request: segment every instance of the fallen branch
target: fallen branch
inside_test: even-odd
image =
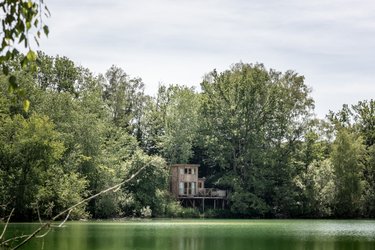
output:
[[[68,213],[65,219],[62,223],[60,223],[59,227],[63,225],[67,220],[72,210],[81,205],[101,195],[111,191],[117,191],[122,186],[127,183],[134,179],[137,175],[145,169],[147,165],[145,165],[127,179],[118,184],[115,185],[111,187],[101,191],[89,197],[84,199],[68,208],[64,210],[55,216],[49,221],[44,223],[39,227],[32,233],[28,235],[20,236],[15,237],[2,242],[1,242],[0,246],[10,242],[21,238],[25,238],[22,242],[15,246],[12,250],[18,249],[19,248],[25,244],[30,240],[35,237],[41,238],[47,235],[50,230],[51,224],[59,218],[65,214]],[[43,230],[45,229],[48,228],[47,232],[42,235],[37,235]],[[6,228],[4,228],[3,233],[4,234]],[[9,223],[10,216],[8,217],[8,221]],[[12,214],[14,209],[13,209],[11,213]],[[8,222],[6,225],[7,226]]]
[[[1,242],[1,246],[8,246],[8,242],[9,243],[13,241],[16,241],[20,239],[22,239],[30,236],[28,235],[19,235],[21,236],[17,236],[6,240]]]
[[[8,217],[7,221],[4,227],[2,234],[0,236],[0,241],[2,239],[5,233],[11,217],[14,211],[14,208],[13,208],[10,213]]]
[[[50,226],[47,231],[42,235],[37,235],[34,237],[39,238],[43,238],[44,237],[50,232],[51,228]]]
[[[60,223],[58,227],[62,227],[64,223],[68,220],[69,217],[71,212],[73,211],[71,210],[70,209],[66,217],[63,222]]]
[[[40,214],[39,208],[38,204],[36,204],[37,208],[38,219],[41,225],[42,223],[43,225],[42,220]]]

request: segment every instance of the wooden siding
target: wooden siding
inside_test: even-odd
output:
[[[195,164],[175,164],[171,166],[171,183],[170,190],[173,195],[173,196],[178,197],[179,195],[179,184],[180,182],[189,183],[195,182],[196,184],[195,190],[196,194],[198,190],[198,171],[199,165]],[[185,173],[185,169],[191,169],[191,173]]]

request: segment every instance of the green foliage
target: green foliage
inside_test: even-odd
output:
[[[129,172],[129,165],[127,164],[131,159],[132,155],[134,155],[137,149],[137,143],[135,138],[123,132],[121,129],[111,126],[106,129],[104,136],[104,141],[101,147],[101,152],[99,153],[100,159],[96,168],[96,175],[93,176],[93,181],[95,184],[95,191],[97,192],[121,182]],[[105,218],[122,217],[131,214],[133,211],[125,211],[127,206],[128,207],[135,203],[132,194],[126,193],[121,189],[117,191],[104,196],[98,197],[95,202],[91,207],[92,213],[96,218]]]
[[[183,211],[183,207],[181,205],[178,201],[172,201],[168,203],[165,208],[165,216],[166,216],[170,218],[181,217],[182,211]]]
[[[313,217],[329,217],[333,215],[333,210],[335,194],[335,178],[336,180],[334,168],[329,158],[321,161],[312,161],[307,168],[306,172],[302,173],[302,176],[298,176],[294,180],[296,184],[303,192],[307,199],[304,204],[305,208],[305,215]]]
[[[73,173],[65,172],[60,162],[65,150],[64,144],[60,139],[60,134],[55,130],[55,126],[47,117],[38,115],[32,115],[27,120],[18,114],[13,117],[6,117],[1,120],[2,125],[0,131],[0,137],[1,149],[0,153],[1,185],[6,188],[1,190],[1,200],[2,204],[6,204],[10,202],[9,206],[17,208],[16,213],[16,217],[21,218],[27,218],[32,212],[33,203],[39,204],[43,214],[48,215],[52,215],[46,212],[47,208],[55,212],[75,201],[79,200],[84,192],[85,184],[85,180],[79,180],[78,176]],[[58,203],[51,204],[51,197],[54,201],[58,200]],[[63,175],[67,179],[60,179]],[[60,199],[55,198],[60,195]]]
[[[160,89],[159,87],[158,97],[155,99],[150,97],[145,99],[143,117],[140,128],[142,132],[142,138],[140,142],[140,146],[150,155],[161,154],[163,144],[161,143],[161,139],[165,132],[165,125],[164,121],[165,113],[165,105],[161,102],[160,93]]]
[[[50,16],[50,13],[43,0],[21,0],[17,1],[11,0],[5,0],[0,3],[1,22],[2,24],[2,31],[0,35],[0,39],[1,43],[0,48],[0,64],[4,75],[9,75],[11,68],[9,62],[17,58],[20,54],[15,45],[19,44],[23,44],[28,51],[26,55],[21,58],[19,64],[22,68],[26,68],[28,65],[34,72],[36,69],[37,56],[36,52],[31,49],[30,41],[30,37],[33,37],[35,42],[39,45],[39,41],[42,31],[47,37],[49,33],[49,28],[45,24],[43,19]],[[12,74],[9,78],[9,82],[8,86],[9,92],[14,92],[19,96],[25,98],[19,88],[18,79]],[[27,112],[28,107],[26,98],[24,108]]]
[[[371,99],[370,101],[362,101],[358,103],[359,104],[353,106],[354,114],[354,118],[358,127],[358,129],[365,141],[366,146],[370,147],[371,146],[375,144],[375,101]]]
[[[176,85],[160,86],[156,98],[145,95],[141,78],[131,78],[120,68],[113,66],[103,75],[95,76],[87,69],[76,66],[68,57],[52,57],[38,51],[40,64],[37,72],[19,66],[22,56],[6,62],[13,76],[0,75],[0,204],[16,210],[15,220],[36,220],[37,210],[44,219],[50,217],[91,194],[97,193],[121,182],[143,167],[144,171],[124,187],[90,201],[72,212],[72,218],[158,217],[263,217],[373,217],[375,210],[374,101],[364,101],[350,107],[346,105],[337,113],[330,112],[329,120],[312,119],[313,102],[303,77],[291,71],[283,73],[267,69],[261,64],[236,64],[228,70],[220,73],[213,71],[206,76],[200,93],[191,88]],[[199,176],[207,176],[206,187],[214,186],[228,191],[229,208],[222,212],[209,210],[202,215],[195,209],[182,207],[169,193],[169,163],[200,163]],[[13,93],[8,91],[8,79],[15,86]],[[34,60],[36,55],[29,53],[25,56]]]
[[[236,214],[241,214],[254,217],[262,217],[268,212],[269,208],[269,206],[260,198],[252,193],[244,191],[245,190],[235,190],[235,191],[231,197],[231,202],[233,203],[231,206],[231,211]]]
[[[87,195],[87,181],[83,178],[77,173],[65,173],[61,168],[57,168],[53,170],[55,171],[48,172],[44,178],[46,179],[45,183],[40,187],[38,188],[35,202],[43,217],[50,218],[57,214],[66,208],[72,206],[80,201],[83,197]],[[76,209],[72,211],[70,219],[77,219],[89,217],[85,210],[85,206],[81,206]]]
[[[192,88],[174,86],[170,86],[164,95],[168,95],[168,100],[164,112],[164,129],[165,133],[161,136],[162,152],[163,156],[167,159],[170,164],[179,163],[188,163],[193,154],[192,148],[197,136],[198,123],[199,97]],[[162,88],[159,88],[159,92]]]
[[[362,183],[363,183],[363,190],[362,188],[363,194],[364,203],[363,206],[363,216],[374,218],[375,216],[375,145],[373,145],[367,149],[367,158],[366,163],[364,167],[363,174],[364,179]]]
[[[339,130],[335,141],[333,145],[332,157],[332,162],[335,170],[336,180],[335,186],[336,188],[335,206],[336,214],[341,217],[354,217],[359,215],[361,204],[361,200],[362,186],[361,179],[363,172],[363,164],[362,160],[364,156],[365,149],[361,138],[350,132],[344,128]]]
[[[239,63],[235,65],[230,69],[219,74],[215,70],[207,75],[202,85],[201,129],[203,137],[204,148],[208,156],[205,160],[206,164],[225,178],[229,172],[239,180],[233,183],[232,210],[247,214],[262,215],[273,208],[277,214],[288,213],[287,209],[295,202],[292,179],[295,174],[291,158],[296,149],[297,140],[302,138],[303,132],[308,124],[308,119],[314,103],[309,96],[309,90],[303,83],[304,78],[291,71],[282,74],[273,70],[267,71],[265,67],[260,64],[252,65]]]
[[[135,209],[137,215],[148,215],[147,211],[152,210],[153,215],[162,214],[165,210],[165,202],[168,198],[167,185],[168,170],[163,159],[146,155],[139,148],[137,140],[129,131],[112,120],[105,93],[105,86],[102,77],[95,77],[86,69],[75,66],[73,62],[64,57],[50,57],[40,52],[41,64],[38,74],[20,69],[16,74],[23,76],[22,86],[27,87],[30,100],[34,104],[26,114],[22,109],[22,103],[11,101],[12,95],[4,92],[0,99],[2,104],[1,115],[2,122],[1,155],[1,188],[1,204],[7,204],[7,200],[15,199],[9,206],[17,209],[16,219],[30,219],[36,216],[35,209],[39,209],[41,217],[49,217],[70,206],[89,194],[98,192],[122,181],[133,172],[146,165],[148,172],[129,187],[99,198],[72,211],[72,218],[86,217],[90,215],[99,218],[105,218],[132,215]],[[31,124],[38,123],[46,124],[47,127],[39,126],[32,130],[28,126],[29,119]],[[33,117],[42,117],[36,121]],[[143,184],[140,189],[138,182]],[[19,136],[15,137],[16,132]]]
[[[139,127],[141,120],[141,114],[143,109],[144,97],[144,85],[141,78],[136,78],[130,79],[128,75],[120,68],[113,66],[105,73],[105,79],[103,97],[111,111],[112,118],[115,125],[124,128],[130,133],[134,135],[139,139],[142,137]]]
[[[76,67],[72,61],[66,57],[62,57],[58,56],[54,57],[49,56],[39,51],[38,53],[39,65],[40,65],[37,70],[37,76],[38,84],[43,90],[50,89],[56,90],[58,92],[67,92],[75,95],[78,82],[80,73],[80,69]]]
[[[342,127],[346,128],[352,133],[359,134],[363,140],[363,143],[366,151],[361,158],[360,161],[363,166],[363,175],[361,175],[362,195],[363,203],[362,212],[362,216],[370,217],[374,217],[374,205],[375,201],[374,192],[374,185],[375,181],[374,176],[374,136],[375,130],[374,123],[375,115],[374,110],[375,104],[374,100],[367,101],[361,101],[357,104],[350,107],[348,105],[344,105],[342,109],[337,114],[331,112],[330,118],[335,124],[338,130]],[[349,122],[343,123],[338,117],[343,114],[345,114],[345,116]]]
[[[148,206],[141,208],[140,212],[141,216],[141,217],[146,218],[148,218],[152,216],[152,211],[150,207],[151,206]]]
[[[138,212],[145,206],[149,206],[152,210],[155,216],[162,214],[164,211],[163,202],[168,185],[168,180],[169,170],[165,162],[162,158],[155,156],[150,156],[146,155],[138,149],[127,163],[130,173],[134,172],[140,168],[146,166],[144,173],[137,177],[135,181],[124,187],[124,192],[132,195],[134,202],[132,206],[126,207],[128,213],[134,210]]]

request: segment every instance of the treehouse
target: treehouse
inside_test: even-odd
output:
[[[171,173],[170,190],[173,196],[179,200],[180,200],[182,204],[186,206],[190,206],[194,207],[199,206],[204,210],[206,205],[216,209],[220,204],[223,209],[227,200],[227,193],[225,190],[221,190],[213,188],[205,188],[205,178],[199,178],[198,171],[199,165],[195,164],[175,164],[171,166]]]

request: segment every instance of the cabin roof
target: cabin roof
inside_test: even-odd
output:
[[[200,165],[198,164],[175,164],[171,165],[171,168],[178,167],[198,167],[198,169]]]

